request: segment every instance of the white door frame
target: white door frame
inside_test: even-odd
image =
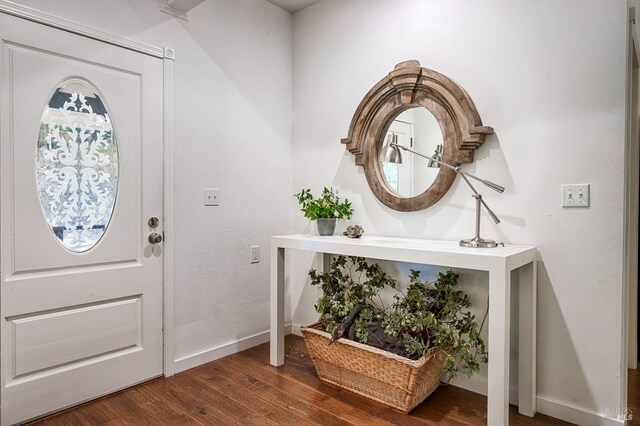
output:
[[[173,324],[174,320],[173,273],[174,246],[173,241],[173,115],[173,64],[175,57],[175,51],[169,47],[161,48],[130,40],[73,22],[38,11],[34,9],[4,0],[0,0],[0,13],[4,13],[117,46],[162,59],[163,63],[163,132],[164,136],[163,145],[164,158],[163,177],[163,226],[165,237],[163,244],[163,338],[164,376],[172,376],[174,372],[174,341]]]
[[[638,240],[639,190],[640,156],[640,129],[638,125],[638,109],[640,105],[638,72],[633,70],[638,67],[636,61],[640,59],[640,47],[636,25],[636,7],[630,7],[628,11],[627,32],[627,61],[625,137],[624,162],[624,179],[623,268],[622,312],[621,333],[622,341],[621,356],[621,408],[627,409],[628,387],[628,379],[627,368],[637,368],[637,331],[638,309],[637,303],[638,293]]]

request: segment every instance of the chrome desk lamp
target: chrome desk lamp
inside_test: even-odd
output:
[[[461,176],[471,189],[476,200],[476,224],[475,237],[471,239],[464,239],[459,242],[460,246],[478,248],[493,248],[504,244],[491,240],[487,240],[480,237],[480,218],[481,206],[484,206],[492,220],[499,225],[500,220],[484,201],[482,196],[474,187],[471,183],[468,178],[474,179],[482,183],[492,189],[500,193],[504,192],[505,188],[499,185],[464,171],[458,166],[453,166],[442,161],[442,145],[438,145],[433,156],[427,156],[397,143],[397,135],[393,134],[388,136],[387,144],[383,149],[381,153],[381,161],[384,162],[402,164],[402,155],[401,150],[407,151],[429,160],[428,166],[438,168],[441,166],[451,169]]]

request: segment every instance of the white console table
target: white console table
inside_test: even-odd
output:
[[[488,425],[508,425],[509,383],[510,313],[512,273],[519,286],[519,354],[518,407],[521,414],[534,416],[536,408],[536,248],[532,246],[522,246],[508,245],[504,247],[477,249],[460,247],[457,242],[370,236],[364,236],[360,239],[351,239],[341,236],[288,235],[271,237],[271,320],[270,363],[275,366],[284,365],[284,305],[285,249],[315,252],[323,255],[322,267],[327,268],[330,255],[348,255],[387,260],[483,271],[489,272],[489,311],[488,334],[489,361],[488,368],[487,412]]]

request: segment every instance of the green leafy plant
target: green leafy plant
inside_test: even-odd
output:
[[[321,274],[314,270],[310,271],[311,284],[321,286],[322,294],[314,308],[323,315],[319,327],[327,332],[392,352],[411,359],[417,359],[438,350],[444,355],[443,369],[452,378],[461,372],[470,377],[479,371],[481,362],[487,362],[487,353],[484,341],[480,336],[484,320],[480,327],[468,309],[472,305],[469,296],[456,288],[459,275],[450,270],[440,274],[434,282],[422,281],[418,271],[411,271],[409,288],[404,293],[397,288],[397,281],[383,271],[378,264],[368,264],[364,258],[337,256],[333,260],[329,271]],[[381,294],[385,290],[395,292],[392,300],[386,307]],[[343,323],[356,308],[360,312],[350,325]]]
[[[317,198],[314,197],[310,189],[304,189],[299,193],[294,195],[298,200],[299,204],[303,207],[300,210],[304,212],[304,216],[312,220],[323,218],[350,219],[353,213],[353,209],[348,199],[345,199],[342,203],[332,188],[324,187],[321,195]]]
[[[382,313],[373,299],[379,296],[379,291],[386,287],[395,288],[398,282],[380,269],[378,264],[369,265],[362,257],[352,257],[338,256],[333,259],[329,272],[321,274],[314,270],[309,271],[312,285],[320,285],[323,293],[315,305],[316,311],[323,314],[322,321],[324,330],[331,333],[336,325],[343,322],[350,312],[359,304],[363,304],[364,308],[357,319],[355,333],[360,336],[365,336],[369,333],[366,328],[367,322],[382,321]]]

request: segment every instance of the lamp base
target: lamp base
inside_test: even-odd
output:
[[[474,248],[494,248],[500,245],[504,246],[504,244],[491,240],[487,240],[480,238],[475,238],[471,239],[461,240],[459,243],[460,246]]]

